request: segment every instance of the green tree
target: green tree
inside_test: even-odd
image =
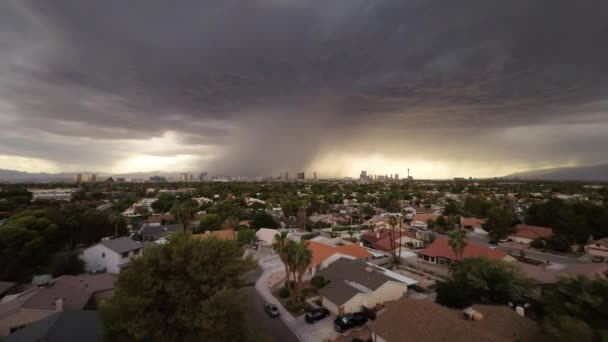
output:
[[[498,240],[506,238],[509,235],[514,232],[514,224],[516,221],[516,219],[512,212],[501,207],[494,207],[487,212],[487,218],[485,222],[482,226],[484,230],[488,231],[489,237],[493,240]]]
[[[65,274],[74,275],[80,274],[84,272],[84,263],[82,259],[80,259],[78,251],[70,251],[56,254],[53,259],[51,266],[51,272],[54,277],[58,277]]]
[[[543,290],[540,302],[542,313],[544,317],[543,327],[548,335],[559,341],[567,341],[567,337],[572,336],[580,337],[573,340],[589,341],[593,340],[602,341],[608,337],[608,280],[600,278],[591,279],[582,276],[575,278],[568,278],[562,279],[557,283]],[[590,333],[594,338],[589,338]]]
[[[514,265],[503,261],[493,261],[486,258],[465,258],[464,260],[451,266],[451,279],[437,287],[437,303],[451,307],[464,307],[476,302],[504,304],[510,301],[522,299],[529,295],[534,286],[530,280],[524,277]]]
[[[393,256],[393,261],[398,264],[399,260],[399,259],[396,254],[396,241],[398,238],[396,234],[395,228],[399,223],[399,221],[397,217],[393,215],[392,215],[388,217],[388,223],[391,227],[389,234],[390,234],[390,242],[391,252]],[[400,227],[399,229],[399,238],[400,236]]]
[[[289,240],[287,231],[282,231],[274,235],[274,240],[272,245],[273,249],[278,255],[284,265],[286,277],[286,281],[288,285],[288,288],[291,292],[290,283],[290,271],[289,254],[289,250],[288,248],[290,240]]]
[[[278,228],[279,226],[278,222],[275,220],[273,216],[265,212],[256,212],[254,216],[252,222],[251,220],[250,225],[253,229],[257,230],[261,228]]]
[[[158,196],[157,200],[153,203],[152,203],[151,207],[155,213],[165,213],[170,211],[174,204],[176,200],[175,196],[168,194],[163,193]]]
[[[247,228],[243,228],[239,229],[237,234],[237,238],[240,244],[243,245],[251,243],[255,241],[256,239],[256,234],[255,230]]]
[[[448,244],[456,256],[458,261],[462,261],[463,253],[468,243],[468,238],[465,232],[459,229],[453,229],[448,236]]]
[[[127,228],[126,223],[123,216],[118,213],[111,213],[108,218],[111,225],[113,226],[114,230],[114,236],[117,237],[127,232]]]
[[[208,231],[213,231],[221,229],[222,225],[222,220],[220,216],[216,214],[205,214],[207,215],[203,216],[199,223],[199,231],[203,232]]]
[[[243,258],[243,250],[237,242],[218,239],[213,237],[206,239],[193,239],[188,233],[180,233],[172,236],[169,243],[148,248],[142,257],[132,260],[128,268],[119,274],[113,297],[101,304],[100,311],[104,326],[106,340],[120,341],[246,341],[250,339],[243,325],[234,322],[243,322],[245,318],[244,295],[240,288],[243,284],[241,277],[243,273],[254,268],[256,264],[249,258]]]
[[[312,251],[305,240],[301,239],[298,243],[294,243],[294,247],[290,250],[293,254],[291,259],[293,260],[293,268],[296,272],[297,276],[296,283],[296,299],[300,293],[303,276],[309,267],[312,261],[313,256]]]
[[[179,203],[174,204],[171,210],[176,219],[183,227],[185,232],[189,227],[193,217],[197,210],[198,206],[193,200],[189,199],[189,200]]]

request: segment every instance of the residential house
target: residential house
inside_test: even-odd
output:
[[[530,244],[534,240],[540,238],[546,239],[553,236],[553,232],[551,228],[547,227],[537,226],[523,224],[519,224],[515,226],[515,233],[508,236],[508,240],[509,239],[515,242],[526,244]]]
[[[159,215],[151,215],[147,218],[147,222],[151,224],[159,224],[164,225],[168,223],[169,222],[175,221],[175,216],[172,214],[163,214]]]
[[[183,230],[183,225],[179,224],[172,224],[162,225],[159,223],[143,223],[139,231],[139,234],[143,241],[154,241],[172,234]]]
[[[449,264],[458,260],[452,248],[448,244],[448,239],[444,237],[441,237],[436,239],[433,243],[418,253],[418,261],[428,262],[435,264]],[[492,249],[473,241],[468,241],[462,256],[463,258],[474,257],[484,257],[492,260],[515,261],[515,259],[504,251],[496,249]]]
[[[31,288],[21,293],[5,296],[0,303],[0,336],[10,334],[27,326],[32,323],[48,317],[58,312],[66,310],[82,310],[95,305],[91,303],[97,295],[111,293],[117,276],[107,273],[93,275],[89,274],[84,274],[76,276],[64,275],[52,281],[46,286]]]
[[[365,263],[345,258],[340,258],[318,273],[330,282],[326,286],[319,290],[322,305],[335,315],[342,315],[348,313],[359,312],[365,307],[370,309],[385,302],[398,299],[404,296],[407,292],[407,288],[408,284],[416,284],[415,280],[404,277],[407,283],[392,277],[387,276],[382,269],[377,269]]]
[[[576,277],[583,276],[589,278],[595,278],[608,279],[608,264],[604,263],[588,263],[563,265],[557,264],[551,264],[533,265],[520,262],[514,262],[513,264],[528,278],[532,279],[540,286],[544,286],[554,284],[563,278]]]
[[[61,311],[53,314],[9,335],[5,339],[6,342],[70,342],[93,341],[101,341],[103,332],[100,318],[96,311]]]
[[[535,322],[518,314],[510,307],[493,305],[475,305],[463,311],[450,309],[428,300],[418,300],[407,298],[402,298],[385,304],[385,311],[369,324],[372,334],[371,339],[375,342],[399,342],[403,341],[414,342],[440,341],[461,342],[477,341],[482,342],[509,342],[513,341],[530,342],[541,340],[542,336],[540,326]]]
[[[83,259],[85,262],[87,272],[93,272],[106,271],[110,273],[119,273],[122,268],[126,267],[131,259],[140,256],[143,250],[143,245],[135,241],[128,237],[121,237],[119,238],[103,241],[84,250],[83,255]]]
[[[382,251],[391,252],[393,247],[398,248],[400,243],[402,247],[411,248],[420,248],[424,246],[424,241],[414,233],[408,230],[403,230],[399,231],[395,231],[392,236],[390,231],[379,232],[367,232],[361,235],[361,239],[367,243],[371,248]],[[391,239],[394,236],[395,241],[392,245],[391,243]]]
[[[481,219],[469,217],[461,217],[460,220],[460,225],[462,228],[469,229],[473,230],[476,233],[484,234],[488,234],[488,232],[484,230],[482,225],[485,223],[485,219]]]
[[[315,276],[320,270],[325,268],[338,259],[343,258],[364,262],[372,259],[372,254],[364,248],[356,244],[346,244],[337,246],[333,246],[313,241],[308,241],[308,245],[311,250],[313,255],[313,259],[308,270],[311,276]]]
[[[256,233],[256,237],[258,241],[259,250],[263,252],[270,253],[274,253],[272,246],[276,234],[280,231],[276,229],[264,228],[260,228]]]
[[[608,238],[604,238],[602,239],[596,240],[589,243],[585,245],[585,252],[590,255],[595,256],[608,257]]]

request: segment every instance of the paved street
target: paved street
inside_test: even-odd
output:
[[[251,298],[252,306],[250,310],[250,314],[247,318],[249,323],[257,330],[261,330],[261,333],[272,338],[274,341],[281,342],[297,342],[298,339],[280,318],[271,318],[264,310],[263,306],[265,301],[256,290],[255,286],[247,286],[244,290]],[[246,282],[255,282],[263,273],[261,266],[254,271],[250,272],[245,276]]]

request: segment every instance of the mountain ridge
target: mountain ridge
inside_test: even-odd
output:
[[[543,180],[566,181],[608,181],[608,164],[601,164],[601,165],[570,167],[563,167],[542,169],[532,170],[523,172],[513,173],[505,176],[502,178],[518,178],[524,180]]]

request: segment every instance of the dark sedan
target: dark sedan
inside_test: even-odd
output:
[[[314,309],[305,315],[305,321],[309,323],[313,323],[329,316],[330,314],[328,310],[324,308],[316,308],[318,309]]]

